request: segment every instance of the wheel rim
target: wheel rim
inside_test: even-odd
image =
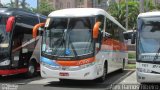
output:
[[[29,71],[32,75],[35,71],[35,69],[33,65],[30,65],[29,67]]]

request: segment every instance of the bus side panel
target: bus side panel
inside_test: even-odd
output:
[[[109,39],[103,38],[102,42],[102,46],[101,50],[104,54],[103,55],[105,60],[107,60],[108,64],[108,73],[112,72],[116,70],[118,66],[117,67],[117,63],[115,63],[115,60],[117,60],[117,55],[120,53],[115,52],[114,49],[114,40],[113,39]]]

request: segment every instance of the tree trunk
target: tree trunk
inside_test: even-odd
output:
[[[15,0],[15,7],[18,8],[19,8],[19,4],[18,6],[19,0]]]
[[[144,0],[140,0],[140,11],[141,13],[144,12]]]
[[[26,7],[25,4],[26,6],[25,1],[27,0],[22,0],[21,4],[22,8],[25,8]]]

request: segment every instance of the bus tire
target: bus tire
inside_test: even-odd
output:
[[[103,75],[95,80],[97,81],[95,82],[102,83],[106,80],[106,79],[108,68],[108,63],[106,61],[103,68]]]
[[[28,71],[26,75],[28,77],[32,77],[36,76],[37,72],[36,67],[36,62],[32,61],[30,61],[28,67]]]
[[[60,83],[65,83],[69,81],[66,79],[59,79]]]
[[[123,59],[122,66],[122,68],[120,70],[121,73],[123,73],[125,68],[125,59]]]

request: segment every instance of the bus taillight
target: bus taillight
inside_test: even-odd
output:
[[[12,29],[15,21],[15,17],[13,16],[12,16],[8,18],[6,25],[6,32],[10,32]]]

